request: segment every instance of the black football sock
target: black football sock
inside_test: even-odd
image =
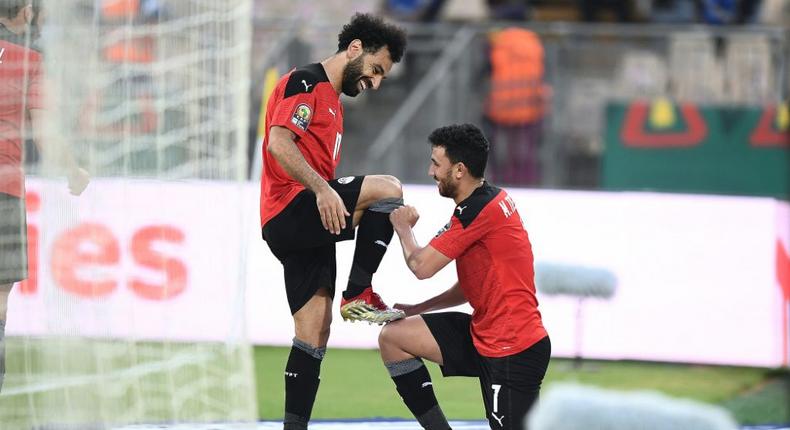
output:
[[[350,299],[360,294],[371,284],[373,275],[377,270],[391,240],[393,236],[393,227],[389,220],[389,213],[403,204],[401,199],[387,199],[375,203],[368,208],[362,216],[358,228],[355,250],[347,288],[343,293],[344,299]]]
[[[306,430],[315,400],[320,380],[320,366],[326,350],[326,347],[316,348],[294,337],[293,344],[285,370],[285,401],[284,430]]]
[[[392,363],[384,363],[396,386],[398,392],[406,405],[424,429],[433,430],[446,430],[450,427],[436,399],[429,372],[420,359],[415,358]]]

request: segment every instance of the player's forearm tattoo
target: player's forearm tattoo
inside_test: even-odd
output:
[[[310,166],[306,161],[294,142],[288,139],[281,139],[278,146],[278,150],[273,153],[275,157],[286,172],[293,178],[312,191],[317,192],[325,182]]]

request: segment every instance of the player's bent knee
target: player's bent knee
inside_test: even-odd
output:
[[[370,194],[373,200],[378,200],[388,198],[403,198],[403,192],[401,182],[396,177],[389,175],[373,175],[366,177],[366,180],[370,179]]]
[[[378,337],[378,341],[380,348],[385,348],[399,345],[398,344],[398,340],[402,331],[402,321],[396,321],[388,323],[384,326],[380,332]]]
[[[390,337],[389,330],[389,325],[385,325],[380,332],[378,338],[378,344],[380,348],[385,348],[389,346]]]
[[[391,175],[380,175],[381,178],[389,182],[397,188],[401,190],[402,193],[402,184],[400,180],[396,177]]]
[[[384,175],[385,180],[387,180],[389,184],[388,188],[388,192],[391,194],[386,197],[397,198],[403,198],[403,191],[401,182],[397,178],[393,176],[388,175]]]

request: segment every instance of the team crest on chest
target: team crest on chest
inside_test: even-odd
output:
[[[306,104],[299,104],[296,108],[293,114],[291,121],[294,125],[303,130],[306,131],[307,128],[312,116],[312,111],[310,107]]]

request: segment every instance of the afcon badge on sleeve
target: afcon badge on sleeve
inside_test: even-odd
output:
[[[309,123],[312,116],[312,111],[310,107],[306,104],[299,104],[296,108],[293,114],[291,121],[294,125],[303,130],[306,131]]]
[[[449,221],[445,226],[436,233],[435,238],[437,238],[445,232],[449,230],[450,229],[452,225],[452,221]]]

